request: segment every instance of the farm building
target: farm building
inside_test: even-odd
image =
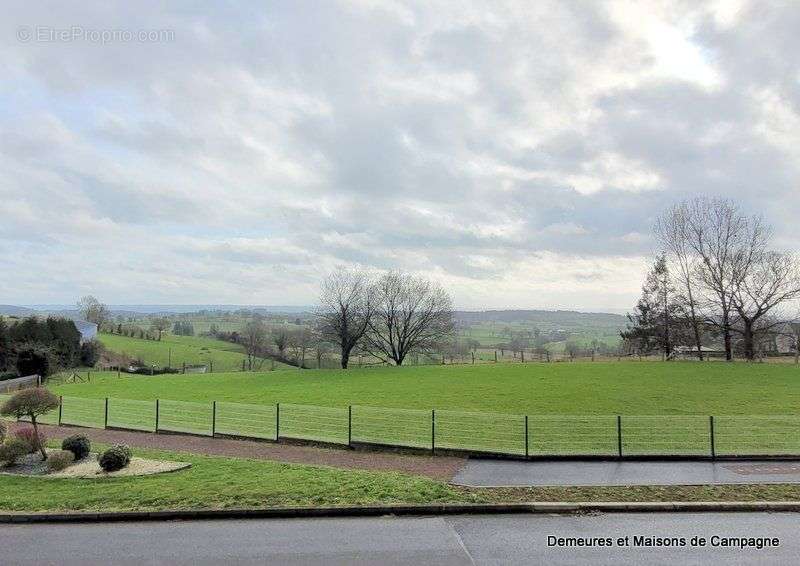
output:
[[[73,319],[74,324],[81,335],[80,342],[83,343],[90,340],[97,338],[98,325],[84,320],[77,319]]]

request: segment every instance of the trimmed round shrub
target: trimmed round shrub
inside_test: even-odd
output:
[[[0,447],[0,463],[7,465],[13,464],[20,458],[28,454],[28,444],[24,441],[18,438],[8,438]]]
[[[47,465],[48,472],[54,472],[64,470],[76,460],[73,452],[66,450],[60,450],[58,451],[52,451],[48,454]]]
[[[44,446],[47,440],[46,435],[41,431],[38,432],[38,443],[37,440],[37,431],[32,427],[26,427],[17,429],[13,432],[12,436],[21,440],[27,444],[27,453],[34,453],[40,450],[40,446]]]
[[[119,470],[125,467],[129,464],[131,456],[131,451],[127,446],[121,445],[114,445],[101,454],[99,458],[99,464],[102,469],[107,472],[111,472]]]
[[[74,456],[75,461],[80,460],[89,455],[91,448],[90,440],[85,435],[76,434],[68,437],[63,440],[61,446],[62,450],[70,451]]]

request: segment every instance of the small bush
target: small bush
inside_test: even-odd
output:
[[[38,432],[38,442],[37,439],[37,432],[31,427],[18,428],[13,433],[13,437],[19,439],[25,443],[28,449],[27,453],[32,453],[37,452],[40,448],[38,447],[45,445],[47,438],[45,434],[41,431]]]
[[[131,451],[126,445],[114,445],[101,454],[99,458],[99,464],[102,469],[107,472],[111,472],[119,470],[125,467],[129,464],[131,456]]]
[[[53,472],[60,471],[66,468],[75,461],[75,456],[71,451],[65,450],[61,450],[59,451],[53,451],[49,453],[47,461],[47,468],[49,472]]]
[[[4,421],[0,420],[0,443],[1,443],[5,440],[8,431],[7,426]]]
[[[65,438],[62,442],[61,448],[72,453],[75,460],[81,460],[90,454],[91,446],[90,440],[84,435],[77,434]]]
[[[14,464],[17,460],[28,453],[28,444],[24,441],[18,438],[10,438],[0,445],[0,463],[8,465]]]

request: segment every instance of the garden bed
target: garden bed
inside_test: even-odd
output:
[[[105,472],[99,466],[96,453],[91,454],[85,458],[72,464],[65,469],[55,472],[48,472],[46,461],[42,461],[40,455],[36,453],[22,458],[14,465],[0,468],[0,474],[20,476],[30,476],[56,478],[93,478],[143,476],[177,471],[190,467],[190,463],[183,462],[165,461],[134,457],[130,461],[128,466],[113,472]]]

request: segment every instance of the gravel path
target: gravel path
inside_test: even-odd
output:
[[[464,458],[441,456],[412,455],[342,449],[333,449],[277,443],[180,435],[70,427],[63,427],[39,425],[50,438],[61,438],[78,433],[84,434],[93,441],[105,443],[124,443],[134,447],[160,449],[198,454],[259,459],[302,464],[331,466],[340,468],[385,471],[395,471],[424,476],[439,480],[450,481],[466,462]]]

